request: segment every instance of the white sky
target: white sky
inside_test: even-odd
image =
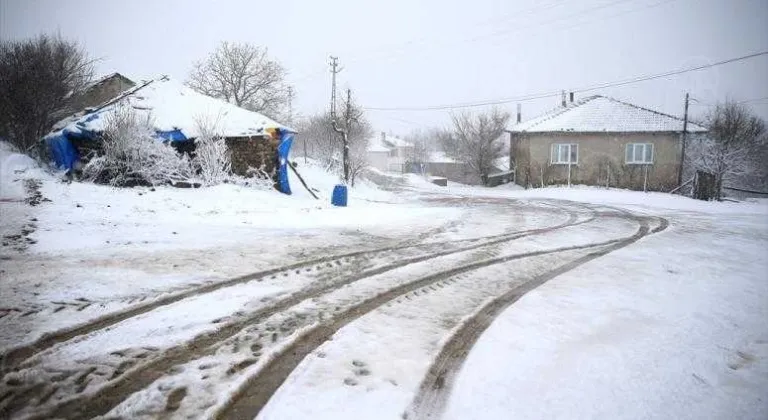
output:
[[[301,114],[315,113],[328,106],[330,93],[329,54],[338,55],[345,70],[339,75],[340,88],[349,86],[364,107],[415,107],[480,101],[582,87],[709,63],[768,49],[768,1],[764,0],[505,0],[393,0],[374,2],[348,0],[196,1],[0,0],[0,38],[22,38],[49,31],[80,42],[98,61],[98,74],[118,71],[135,80],[165,74],[184,80],[194,61],[205,57],[221,40],[243,41],[268,47],[270,54],[289,70],[289,80],[296,88],[295,109]],[[768,55],[662,80],[649,81],[595,92],[681,116],[685,91],[700,101],[692,103],[691,114],[699,117],[711,103],[728,97],[738,100],[764,99],[748,103],[760,116],[768,118]],[[375,129],[404,134],[414,128],[448,124],[448,111],[369,111]],[[559,97],[522,103],[524,120],[559,104]],[[515,102],[502,106],[514,114]]]

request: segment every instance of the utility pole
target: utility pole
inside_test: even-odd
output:
[[[343,150],[343,162],[344,182],[349,183],[349,156],[348,133],[353,118],[351,106],[351,89],[347,89],[347,100],[345,106],[344,119],[345,125],[343,128],[338,126],[336,119],[332,119],[332,125],[335,132],[341,134]]]
[[[683,126],[683,130],[681,138],[681,156],[678,174],[678,186],[682,185],[683,170],[685,162],[685,157],[687,134],[688,117],[689,101],[689,93],[686,93],[685,97],[684,114]]]
[[[331,102],[330,104],[331,108],[331,118],[333,119],[335,118],[336,88],[336,75],[344,68],[340,68],[338,62],[338,57],[330,56],[330,62],[332,77]]]

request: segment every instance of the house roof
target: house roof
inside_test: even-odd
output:
[[[294,131],[259,113],[247,110],[221,100],[201,94],[168,77],[164,77],[148,81],[129,89],[98,107],[92,112],[80,113],[61,121],[54,126],[54,132],[49,135],[54,135],[66,130],[72,133],[91,132],[100,132],[104,130],[105,115],[119,106],[128,105],[141,117],[151,118],[155,129],[159,132],[179,131],[187,138],[196,138],[199,134],[198,122],[213,124],[218,134],[225,137],[245,137],[262,135],[267,128],[278,128]]]
[[[449,156],[443,151],[430,152],[428,158],[430,163],[456,163],[455,159]]]
[[[386,135],[384,139],[380,134],[369,139],[368,146],[368,152],[388,152],[392,149],[398,147],[413,147],[413,144],[407,141],[394,136]]]
[[[604,96],[595,95],[553,110],[533,119],[515,125],[508,131],[515,132],[541,133],[562,132],[612,132],[619,133],[642,132],[682,132],[683,119]],[[687,128],[688,132],[707,132],[706,128],[689,122]]]
[[[508,154],[507,156],[503,156],[494,160],[493,165],[496,169],[500,171],[505,172],[510,170],[510,157]]]

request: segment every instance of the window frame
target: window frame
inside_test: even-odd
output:
[[[579,147],[578,143],[552,143],[550,147],[550,165],[578,165],[579,157]],[[567,150],[568,160],[562,160],[560,159],[562,152],[563,147]],[[575,151],[575,160],[572,160],[574,149]]]
[[[625,146],[625,164],[630,165],[650,165],[654,164],[655,156],[655,148],[653,143],[627,143]],[[638,147],[641,147],[641,151],[640,153],[641,159],[636,159],[638,154]],[[647,153],[650,148],[650,160],[646,160]],[[630,155],[629,150],[632,149],[631,156],[632,160],[628,159]]]

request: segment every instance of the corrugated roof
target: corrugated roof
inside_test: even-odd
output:
[[[544,133],[553,132],[614,132],[618,133],[639,132],[682,132],[683,119],[631,104],[612,98],[600,95],[595,95],[553,110],[531,120],[519,123],[509,129],[513,132]],[[688,132],[707,132],[706,128],[689,122],[688,127]]]

